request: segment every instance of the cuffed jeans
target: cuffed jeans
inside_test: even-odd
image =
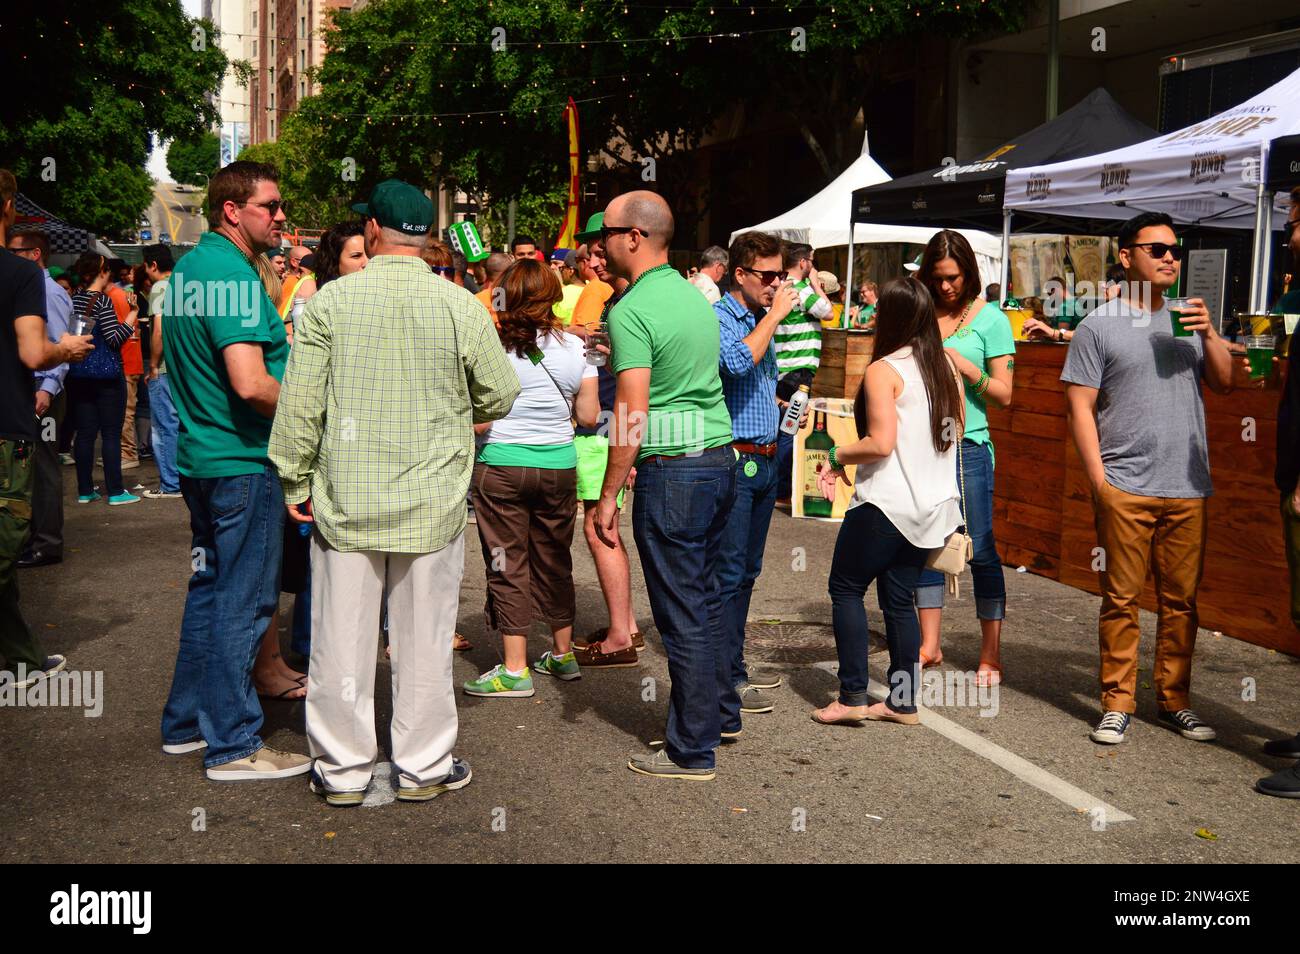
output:
[[[160,490],[169,493],[177,492],[180,488],[180,476],[176,465],[179,421],[171,395],[167,374],[163,373],[148,382],[151,422],[151,443],[160,478]]]
[[[161,719],[164,745],[207,740],[204,764],[209,768],[247,757],[261,748],[262,710],[250,675],[262,638],[278,638],[267,630],[278,601],[284,515],[283,491],[273,468],[268,466],[256,474],[216,478],[181,478],[181,489],[191,515],[193,574],[190,579],[172,687]]]
[[[671,685],[664,750],[676,765],[687,768],[713,768],[721,731],[721,706],[739,708],[739,700],[731,680],[718,579],[718,560],[727,521],[734,497],[734,451],[728,445],[691,457],[645,459],[638,464],[632,516],[634,535],[646,581],[653,617],[666,651]]]
[[[741,452],[734,466],[735,496],[725,527],[718,558],[717,572],[729,660],[729,676],[733,685],[740,686],[749,681],[743,657],[745,630],[754,584],[761,573],[765,545],[776,501],[777,470],[774,458]],[[728,712],[725,699],[721,726],[725,732],[740,729],[739,697],[735,709]],[[746,473],[746,466],[754,468],[753,477]]]
[[[976,604],[977,618],[981,620],[1002,620],[1005,616],[1006,592],[1004,575],[993,532],[993,501],[994,471],[991,447],[964,439],[960,446],[965,487],[964,512],[968,532],[973,542],[973,556],[969,564]],[[915,596],[915,604],[918,609],[940,608],[944,606],[945,581],[943,573],[928,569],[923,571],[918,581]]]
[[[910,543],[878,508],[871,504],[862,504],[847,511],[836,541],[828,587],[832,602],[833,625],[838,654],[840,687],[839,700],[843,705],[858,707],[873,703],[868,691],[868,626],[864,600],[867,588],[876,580],[878,599],[885,621],[890,658],[888,708],[901,713],[916,712],[915,696],[920,684],[920,630],[912,595],[928,553]]]

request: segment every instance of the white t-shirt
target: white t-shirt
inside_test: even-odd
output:
[[[536,365],[528,358],[519,358],[513,350],[507,351],[507,357],[519,378],[521,390],[509,414],[493,423],[483,443],[499,443],[541,445],[564,444],[571,442],[574,436],[571,407],[583,379],[597,377],[599,368],[586,362],[583,340],[565,331],[558,334],[540,334],[536,344],[543,353],[542,365]]]
[[[710,276],[702,272],[698,272],[688,280],[689,282],[702,292],[710,304],[715,304],[721,299],[721,294],[717,285]]]

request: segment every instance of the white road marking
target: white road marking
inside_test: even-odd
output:
[[[946,718],[929,708],[919,707],[921,724],[977,755],[989,761],[1026,783],[1061,801],[1082,814],[1099,810],[1107,824],[1137,820],[1133,816],[1065,781],[1036,765]],[[868,690],[873,697],[882,701],[888,698],[888,689],[871,679]],[[815,663],[815,667],[835,674],[839,666],[835,662]]]

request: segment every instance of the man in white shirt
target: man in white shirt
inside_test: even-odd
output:
[[[716,245],[708,248],[701,254],[699,269],[688,281],[702,292],[710,304],[715,304],[721,299],[721,293],[717,284],[726,273],[728,265],[728,253],[726,249]]]

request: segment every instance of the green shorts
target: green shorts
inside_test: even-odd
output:
[[[577,478],[576,485],[577,499],[581,501],[595,501],[599,499],[605,475],[609,451],[609,441],[607,437],[596,435],[576,435],[573,442],[577,457]],[[617,500],[617,507],[623,507],[624,491],[620,490]]]

